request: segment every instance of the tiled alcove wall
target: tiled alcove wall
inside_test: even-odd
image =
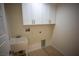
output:
[[[49,43],[50,45],[51,39],[51,35],[53,34],[53,30],[55,25],[31,25],[30,28],[30,32],[25,32],[25,29],[30,26],[23,26],[22,21],[22,17],[21,8],[21,4],[5,4],[5,8],[7,19],[9,31],[10,37],[14,37],[18,35],[24,36],[24,37],[28,38],[28,41],[29,39],[31,49],[33,49],[33,48],[36,49],[41,47],[41,40],[46,39],[46,47]],[[38,33],[41,31],[43,33]],[[25,48],[27,46],[26,44]],[[37,48],[35,48],[35,47],[36,47]]]

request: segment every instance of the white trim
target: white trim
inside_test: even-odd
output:
[[[37,43],[29,45],[28,44],[29,48],[29,52],[39,49],[41,49],[41,41],[40,43]]]
[[[54,45],[50,45],[53,47],[57,50],[63,55],[64,55],[64,53]]]

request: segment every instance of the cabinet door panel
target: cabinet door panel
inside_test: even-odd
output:
[[[41,3],[36,4],[32,3],[28,3],[26,4],[22,4],[23,17],[23,21],[24,25],[30,24],[34,24],[35,23],[36,24],[51,24],[55,23],[56,9],[56,4],[51,4],[47,3],[49,4]],[[34,23],[33,23],[33,22],[34,22]]]
[[[42,18],[42,22],[40,23],[45,24],[49,24],[49,4],[44,4],[42,9],[42,13],[41,16],[42,14],[41,20]]]
[[[56,19],[56,4],[49,4],[49,20],[51,20],[51,24],[55,23]]]
[[[32,8],[34,13],[33,13],[35,21],[35,24],[48,24],[49,15],[49,11],[46,4],[40,4],[37,6]]]
[[[41,16],[42,12],[43,4],[37,3],[39,4],[34,4],[33,2],[32,6],[33,18],[35,20],[35,24],[41,24],[42,16],[42,14]]]
[[[32,24],[32,18],[33,20],[32,16],[33,18],[32,13],[32,9],[31,4],[27,3],[28,4],[22,4],[22,9],[23,19],[23,23],[24,25],[31,24]]]

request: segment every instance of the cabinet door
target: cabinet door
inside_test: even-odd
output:
[[[55,24],[56,20],[56,4],[53,4],[51,3],[47,5],[49,5],[48,9],[49,7],[49,23],[54,24]],[[50,23],[50,21],[51,21],[51,22]]]
[[[51,4],[47,3],[49,4],[41,3],[29,3],[31,4],[28,3],[26,4],[22,4],[23,17],[23,21],[24,25],[33,24],[51,24],[55,23],[55,18],[56,10],[55,10],[56,8],[56,4]]]
[[[51,4],[47,3],[49,4],[40,4],[32,5],[33,15],[33,16],[35,20],[35,24],[54,24],[56,19],[55,20],[56,16],[56,4],[53,4],[49,3]]]
[[[34,21],[35,19],[35,24],[47,24],[48,22],[49,13],[48,15],[48,9],[46,5],[46,4],[39,3],[37,4],[32,4],[33,17]]]
[[[32,24],[32,18],[33,20],[32,11],[32,7],[30,3],[24,4],[26,3],[22,4],[22,11],[23,19],[23,23],[24,25],[28,25]]]

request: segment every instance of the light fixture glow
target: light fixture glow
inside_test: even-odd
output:
[[[41,3],[32,3],[32,7],[36,9],[36,8],[39,9],[43,7],[43,4]]]

